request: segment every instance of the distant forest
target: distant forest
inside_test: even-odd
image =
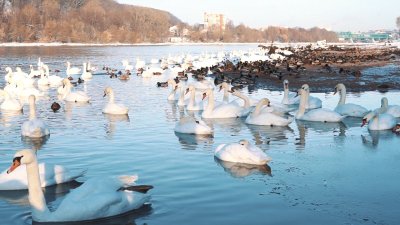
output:
[[[205,32],[199,24],[191,26],[182,22],[169,12],[145,7],[120,4],[112,0],[0,0],[0,42],[53,42],[76,43],[135,43],[150,42],[155,43],[168,42],[170,34],[169,30],[171,26],[177,25],[181,30],[186,29],[185,38],[193,42],[262,42],[270,41],[293,42],[299,41],[303,42],[320,40],[337,41],[336,33],[324,29],[316,28],[309,29],[293,28],[269,27],[263,30],[250,28],[242,24],[235,26],[232,22],[228,23],[224,32],[217,29],[211,29]]]

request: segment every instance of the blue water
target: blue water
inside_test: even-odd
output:
[[[99,224],[322,224],[399,224],[400,182],[399,152],[400,137],[388,132],[368,132],[359,119],[347,119],[342,123],[323,124],[296,121],[284,128],[245,125],[244,119],[206,120],[215,129],[214,137],[202,137],[174,134],[173,126],[185,112],[176,105],[165,100],[170,90],[155,87],[156,81],[165,81],[170,75],[167,71],[163,76],[146,79],[134,76],[127,83],[100,75],[76,89],[86,90],[92,99],[89,104],[67,104],[57,99],[55,89],[48,90],[48,97],[37,102],[38,117],[44,120],[51,131],[50,138],[43,143],[34,143],[21,139],[20,132],[21,124],[28,119],[29,108],[25,105],[23,114],[15,115],[0,114],[0,168],[7,169],[16,150],[29,147],[39,149],[38,156],[40,161],[63,165],[71,169],[87,169],[87,173],[77,181],[83,182],[88,178],[106,175],[139,174],[139,183],[153,185],[151,204],[130,214],[94,223]],[[221,50],[246,49],[256,47],[251,45],[236,46],[162,46],[110,47],[16,47],[0,48],[1,75],[4,76],[4,67],[20,65],[26,72],[30,64],[36,64],[38,56],[53,69],[64,69],[67,59],[77,66],[87,59],[100,68],[104,64],[114,67],[121,66],[121,60],[126,58],[133,62],[138,56],[147,60],[184,53],[199,54],[203,52],[214,53]],[[219,144],[235,142],[245,138],[261,148],[273,159],[269,164],[270,171],[258,167],[219,162],[213,158],[213,152]],[[10,192],[0,191],[0,224],[32,224],[29,204],[26,191]],[[348,93],[347,101],[360,104],[371,110],[379,106],[381,97],[387,97],[390,104],[399,104],[400,92]],[[107,100],[102,97],[105,86],[110,86],[114,89],[117,101],[122,102],[130,109],[128,117],[113,117],[102,114],[101,110]],[[57,185],[45,190],[48,203],[53,204],[74,185]],[[257,98],[266,97],[279,101],[283,93],[259,89],[250,92],[244,88],[243,92]],[[322,99],[324,107],[334,108],[339,98],[331,93],[312,93]],[[55,114],[49,108],[53,101],[60,101],[62,109]],[[221,93],[217,93],[217,98],[222,98]],[[2,77],[0,86],[5,85]]]

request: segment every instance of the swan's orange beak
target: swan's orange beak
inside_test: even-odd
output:
[[[203,93],[202,101],[203,100],[206,98],[207,94],[205,93]]]
[[[18,167],[22,164],[21,163],[20,161],[22,157],[15,157],[13,160],[13,162],[11,166],[7,171],[7,174],[11,173],[13,171]]]
[[[361,128],[362,127],[367,123],[367,119],[363,119],[362,122]]]

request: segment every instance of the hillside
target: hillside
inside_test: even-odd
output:
[[[99,43],[120,42],[127,43],[150,42],[164,42],[169,33],[169,27],[181,22],[178,18],[167,12],[150,8],[120,4],[112,0],[4,0],[0,0],[0,42],[68,42]]]

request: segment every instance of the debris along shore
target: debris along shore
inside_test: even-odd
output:
[[[272,90],[282,90],[282,83],[284,79],[289,79],[292,89],[299,88],[303,83],[308,83],[313,91],[324,92],[331,92],[337,83],[343,83],[348,87],[349,91],[355,92],[362,91],[372,91],[376,90],[381,91],[400,90],[400,48],[390,46],[371,48],[329,46],[315,47],[311,45],[295,48],[287,47],[281,49],[273,45],[269,46],[258,45],[264,50],[271,60],[243,61],[234,62],[227,60],[220,66],[212,68],[216,84],[226,80],[234,85],[254,85],[259,88],[264,88]],[[196,77],[196,71],[191,71],[193,72]]]

